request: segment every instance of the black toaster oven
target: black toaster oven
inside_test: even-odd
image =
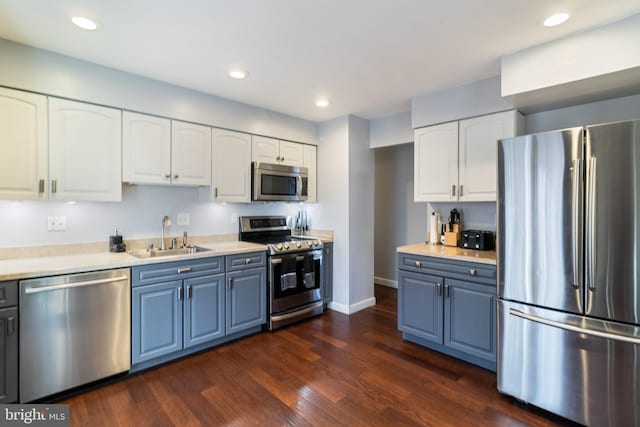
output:
[[[466,230],[461,233],[461,235],[459,247],[469,249],[484,250],[491,250],[495,249],[495,233],[491,231],[473,230]]]

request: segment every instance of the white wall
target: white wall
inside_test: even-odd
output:
[[[412,129],[491,113],[512,109],[512,105],[501,97],[500,82],[500,77],[496,76],[488,79],[482,80],[466,85],[437,92],[422,95],[412,98]]]
[[[316,208],[313,212],[317,229],[334,229],[334,290],[333,294],[334,302],[342,306],[349,306],[349,151],[349,139],[348,119],[346,116],[319,124],[318,152],[317,163],[319,180],[318,181],[318,200],[322,200],[322,209]]]
[[[371,303],[374,296],[373,278],[374,272],[374,253],[373,249],[374,237],[374,168],[374,152],[369,148],[370,134],[370,125],[368,120],[353,116],[349,116],[349,212],[349,302],[350,306]]]
[[[377,148],[386,146],[402,144],[413,141],[414,136],[411,121],[411,111],[400,113],[376,119],[370,121],[370,148]]]
[[[237,216],[272,214],[295,215],[298,209],[306,208],[310,212],[312,225],[315,221],[313,211],[316,207],[312,204],[286,203],[281,202],[273,203],[235,204],[205,203],[198,201],[197,189],[145,186],[127,186],[123,187],[123,200],[119,203],[98,203],[80,202],[72,205],[62,202],[24,201],[0,201],[0,247],[14,247],[102,241],[106,243],[116,227],[120,229],[126,239],[148,238],[159,239],[161,227],[161,220],[164,215],[170,215],[173,224],[168,230],[169,236],[181,236],[184,230],[193,235],[206,235],[238,232]],[[47,232],[47,216],[58,216],[63,215],[67,217],[67,230],[63,232]],[[190,226],[181,226],[177,224],[177,212],[186,212],[190,214]]]
[[[317,127],[316,123],[169,84],[72,58],[66,56],[0,39],[0,86],[4,86],[84,101],[214,126],[300,142],[317,143]]]

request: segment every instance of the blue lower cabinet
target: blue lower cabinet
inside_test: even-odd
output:
[[[495,293],[488,292],[486,286],[456,280],[446,279],[447,298],[445,300],[445,325],[444,345],[482,359],[496,362],[496,297]]]
[[[398,329],[402,331],[405,339],[495,371],[497,350],[496,337],[496,266],[484,265],[400,253],[398,276]]]
[[[224,274],[184,280],[185,297],[184,304],[184,349],[212,340],[223,337],[225,333],[225,297],[224,290],[225,278]]]
[[[265,268],[251,269],[231,272],[226,275],[227,282],[226,303],[226,333],[229,334],[239,332],[243,330],[264,324],[266,321],[266,275]]]
[[[138,363],[153,359],[182,349],[183,313],[183,307],[181,298],[182,290],[182,281],[179,280],[160,284],[136,287],[132,289],[132,364]]]

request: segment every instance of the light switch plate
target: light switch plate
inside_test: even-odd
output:
[[[177,221],[179,226],[188,226],[190,221],[190,217],[189,213],[178,213],[177,216]]]

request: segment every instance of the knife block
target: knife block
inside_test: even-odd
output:
[[[460,232],[456,231],[451,232],[446,230],[445,234],[445,238],[444,245],[447,246],[458,246],[458,245],[460,238]]]

